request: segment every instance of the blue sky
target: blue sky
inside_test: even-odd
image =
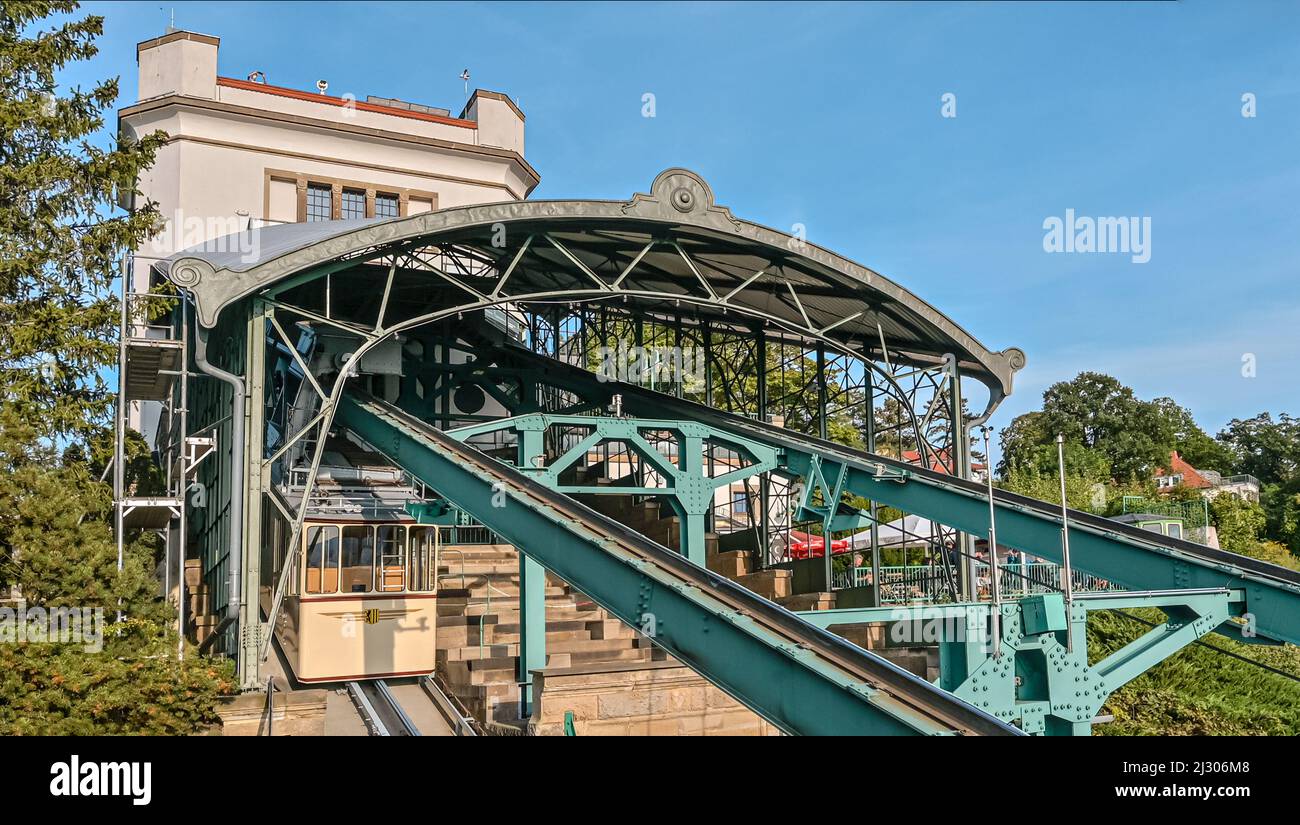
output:
[[[1300,7],[1295,2],[1190,2],[1145,4],[605,4],[88,3],[84,8],[107,17],[101,53],[91,67],[68,74],[72,83],[121,74],[123,106],[136,100],[135,42],[162,34],[173,8],[177,26],[222,37],[219,73],[239,77],[261,69],[273,84],[309,90],[324,77],[332,94],[382,95],[459,110],[465,99],[459,73],[468,66],[475,85],[516,96],[527,117],[527,156],[543,178],[533,197],[625,198],[670,165],[695,169],[739,216],[788,231],[799,222],[810,240],[873,268],[940,308],[992,349],[1020,346],[1030,361],[993,424],[1038,406],[1043,388],[1087,368],[1112,373],[1146,398],[1167,394],[1189,408],[1209,431],[1262,410],[1300,412]],[[1082,216],[1150,217],[1150,262],[1135,265],[1127,254],[1047,254],[1042,222],[1069,209]],[[956,118],[941,117],[943,94],[956,94]],[[1241,117],[1245,93],[1256,96],[1257,117]],[[642,97],[654,93],[656,117],[642,118]],[[1245,353],[1255,355],[1256,378],[1241,376]]]

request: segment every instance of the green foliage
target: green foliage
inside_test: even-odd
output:
[[[1267,411],[1249,419],[1234,419],[1217,437],[1234,455],[1234,472],[1251,474],[1261,482],[1261,503],[1266,517],[1265,536],[1288,546],[1293,554],[1300,555],[1300,420],[1283,412],[1276,421]]]
[[[1283,412],[1275,422],[1269,413],[1265,412],[1250,419],[1233,419],[1218,437],[1231,451],[1235,458],[1235,472],[1253,474],[1263,485],[1286,484],[1296,479],[1300,471],[1300,420]]]
[[[1300,683],[1194,644],[1189,646],[1116,691],[1107,701],[1104,712],[1115,714],[1115,722],[1097,727],[1096,733],[1106,735],[1300,735]],[[1089,615],[1088,632],[1089,658],[1094,663],[1145,633],[1149,628],[1118,613],[1097,612]],[[1290,673],[1300,674],[1300,649],[1290,645],[1274,648],[1248,646],[1212,634],[1206,642]],[[1156,610],[1141,610],[1131,614],[1151,623],[1164,620]]]
[[[160,551],[154,537],[127,536],[120,572],[111,524],[111,489],[102,480],[112,438],[106,424],[113,399],[105,381],[115,363],[119,303],[112,290],[120,259],[149,235],[159,216],[153,203],[116,215],[112,207],[133,185],[167,137],[161,133],[103,148],[92,143],[117,95],[117,80],[105,80],[88,91],[59,89],[58,74],[71,63],[95,56],[103,18],[65,19],[77,6],[66,2],[0,2],[0,237],[0,587],[16,587],[28,606],[98,608],[111,618],[120,610],[127,619],[112,626],[101,652],[66,643],[8,642],[0,645],[0,734],[191,733],[212,722],[216,693],[230,689],[230,666],[191,654],[183,664],[176,661],[177,639],[154,574]],[[158,472],[138,435],[128,442],[127,484],[142,494],[158,490]]]
[[[124,251],[134,247],[150,234],[159,216],[152,203],[127,214],[105,215],[120,193],[132,192],[139,173],[149,166],[167,136],[158,132],[136,143],[123,139],[107,150],[90,142],[119,94],[117,79],[105,80],[87,91],[76,88],[59,93],[58,74],[71,62],[89,59],[98,52],[95,40],[103,32],[103,18],[91,16],[43,28],[51,14],[70,14],[77,6],[67,2],[0,2],[0,189],[5,195],[0,200],[0,380],[6,403],[19,405],[48,437],[82,437],[96,431],[106,420],[112,401],[103,370],[114,362],[118,301],[110,291]]]
[[[1263,508],[1259,505],[1230,494],[1225,493],[1217,496],[1209,502],[1211,521],[1216,529],[1220,548],[1228,551],[1244,555],[1254,555],[1260,542],[1260,535],[1265,526],[1266,519]]]
[[[1138,399],[1132,390],[1109,375],[1085,371],[1071,381],[1054,384],[1044,392],[1042,412],[1042,428],[1048,436],[1063,435],[1067,442],[1080,444],[1090,450],[1098,451],[1109,464],[1112,476],[1119,479],[1148,476],[1158,467],[1166,465],[1176,440],[1173,424],[1164,418],[1156,404]]]
[[[36,438],[37,429],[12,407],[0,405],[0,586],[15,586],[31,604],[49,607],[70,605],[118,610],[119,601],[131,616],[157,617],[158,605],[154,595],[158,585],[152,574],[156,560],[156,541],[139,537],[125,547],[123,572],[117,573],[117,548],[110,525],[111,489],[90,474],[85,463],[65,463],[50,446]]]
[[[1086,371],[1071,381],[1054,384],[1044,393],[1042,410],[1020,415],[1001,434],[1003,461],[999,468],[1003,475],[1033,467],[1042,475],[1056,474],[1058,461],[1054,438],[1059,434],[1065,438],[1065,458],[1068,471],[1095,480],[1108,478],[1120,483],[1147,480],[1157,468],[1168,465],[1170,453],[1176,449],[1196,466],[1224,470],[1232,466],[1232,451],[1209,436],[1196,424],[1189,411],[1167,397],[1145,402],[1113,377]]]
[[[1300,556],[1300,477],[1285,485],[1271,485],[1265,488],[1262,494],[1261,502],[1266,514],[1266,534],[1289,548],[1291,553]]]
[[[76,644],[0,644],[0,708],[0,735],[187,735],[219,722],[214,710],[218,697],[233,691],[233,663],[207,659],[190,650],[182,663],[175,660],[175,636],[149,621],[133,620],[110,626],[103,651],[88,652]]]
[[[1015,465],[999,486],[1007,490],[1056,504],[1061,502],[1059,474],[1054,471],[1049,474],[1042,472],[1034,463],[1026,466]],[[1105,512],[1107,497],[1107,479],[1082,474],[1072,473],[1066,475],[1066,501],[1071,508],[1101,514]]]
[[[1187,462],[1198,469],[1214,470],[1226,475],[1236,463],[1234,454],[1231,448],[1207,434],[1195,421],[1188,409],[1177,404],[1171,398],[1161,397],[1152,402],[1159,416],[1170,424],[1174,437],[1174,447]]]

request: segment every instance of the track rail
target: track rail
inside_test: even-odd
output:
[[[906,719],[915,732],[996,735],[1018,735],[1017,730],[893,664],[807,622],[720,575],[691,563],[685,558],[567,496],[553,491],[513,468],[487,456],[409,414],[367,395],[347,396],[340,414],[342,423],[417,476],[407,444],[413,441],[441,459],[437,466],[449,472],[462,468],[478,483],[515,494],[587,546],[596,547],[665,584],[713,618],[721,618],[768,650],[777,650],[848,693],[853,685],[864,686],[870,695],[860,693],[864,711],[888,714],[896,721]],[[558,572],[624,621],[636,620],[605,588],[606,583],[576,567]],[[657,641],[706,677],[735,663],[710,661],[708,650],[680,650],[661,637]],[[784,716],[754,700],[743,685],[732,684],[724,689],[778,726],[796,734]],[[452,500],[507,538],[512,530],[495,528],[493,507],[481,512]],[[439,484],[450,479],[424,478],[425,482],[451,497]],[[771,685],[751,686],[760,693]],[[519,542],[527,552],[529,542]]]
[[[372,735],[379,736],[418,736],[423,735],[393,696],[387,684],[381,680],[371,681],[351,681],[346,683],[347,690]]]
[[[419,685],[441,714],[456,736],[479,736],[479,727],[477,722],[452,695],[444,691],[436,676],[431,675],[419,678]]]

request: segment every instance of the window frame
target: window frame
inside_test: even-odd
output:
[[[333,205],[332,188],[327,184],[309,181],[304,189],[305,204],[303,222],[320,222],[333,220],[334,209]],[[324,203],[314,202],[313,195],[324,194]],[[328,213],[327,217],[315,216],[320,213],[322,205]]]
[[[344,186],[340,188],[339,206],[337,220],[351,220],[372,217],[370,205],[368,201],[367,190]],[[349,200],[354,205],[360,205],[360,214],[349,214]]]

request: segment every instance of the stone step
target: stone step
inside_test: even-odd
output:
[[[517,599],[520,594],[520,586],[517,578],[503,577],[499,580],[481,576],[479,577],[468,577],[467,586],[471,600],[480,597],[486,599],[490,587],[493,600],[502,599]],[[548,585],[543,589],[547,597],[563,597],[568,595],[568,588],[556,585]]]
[[[636,649],[635,640],[629,639],[595,640],[588,638],[553,638],[548,634],[546,649],[548,655],[565,653],[574,654],[580,653],[604,661],[605,656],[613,656],[623,651]],[[513,659],[519,656],[519,640],[501,643],[494,640],[491,644],[485,644],[481,649],[475,645],[438,651],[439,655],[445,654],[445,661],[465,661],[509,658]]]
[[[777,603],[791,611],[805,611],[830,610],[835,608],[836,600],[835,594],[830,592],[816,592],[814,593],[802,593],[776,599]]]
[[[706,562],[708,569],[728,578],[734,579],[751,573],[751,565],[752,561],[751,554],[745,551],[716,552],[708,556]]]
[[[792,595],[792,571],[783,569],[770,569],[740,576],[735,579],[737,583],[757,594],[773,601]]]
[[[450,633],[438,637],[438,656],[446,653],[449,660],[472,658],[478,658],[479,637],[475,628],[465,628],[463,634]],[[547,635],[548,650],[553,644],[592,641],[591,632],[586,630],[548,630]],[[521,640],[518,633],[499,634],[489,627],[484,629],[482,641],[484,647],[516,644]]]
[[[501,617],[517,617],[520,611],[519,602],[493,599],[490,604],[485,600],[469,604],[461,615],[476,618],[480,615],[495,615]],[[546,603],[546,613],[549,618],[562,619],[584,617],[591,618],[594,607],[582,605],[571,598],[547,598]]]
[[[449,668],[458,665],[463,666],[470,677],[470,682],[474,684],[484,684],[490,681],[515,681],[517,668],[517,656],[501,656],[493,658],[473,659],[447,662]],[[602,650],[558,652],[552,653],[548,650],[548,664],[551,666],[564,665],[550,660],[567,657],[571,663],[612,662],[641,661],[648,658],[650,651],[644,648],[629,647],[616,650]]]
[[[520,612],[518,603],[500,603],[493,601],[490,608],[486,602],[470,605],[453,615],[440,616],[439,622],[446,626],[472,625],[508,622],[518,623]],[[573,601],[547,601],[546,614],[548,622],[555,621],[590,620],[601,617],[598,609],[592,606],[583,606]]]
[[[515,613],[519,612],[519,600],[517,596],[502,596],[495,594],[490,600],[485,596],[471,596],[468,602],[460,612],[465,615]],[[552,594],[545,597],[548,616],[552,610],[575,610],[580,609],[578,602],[570,594]]]
[[[466,546],[459,548],[441,547],[438,562],[442,565],[455,566],[461,563],[504,563],[517,562],[518,558],[518,551],[514,548],[508,546],[493,550],[493,546],[481,546],[487,549],[473,549],[477,546]]]
[[[590,632],[588,625],[590,618],[581,616],[575,618],[559,619],[551,619],[548,615],[547,626],[548,632],[561,631]],[[516,636],[520,633],[521,625],[517,615],[506,620],[497,622],[493,631],[494,638],[498,639],[508,635]]]
[[[457,563],[447,563],[445,561],[439,565],[438,572],[439,578],[454,578],[462,574],[466,576],[489,574],[518,575],[518,563],[514,560],[502,560],[468,561],[463,564]]]

